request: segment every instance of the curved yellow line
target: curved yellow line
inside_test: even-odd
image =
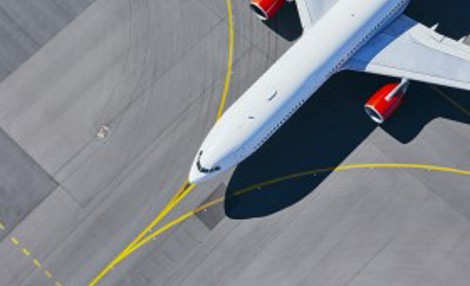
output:
[[[164,208],[157,216],[132,242],[119,254],[87,285],[92,286],[96,286],[98,282],[102,280],[123,258],[127,257],[126,253],[131,253],[131,248],[144,238],[164,217],[182,200],[194,189],[195,185],[185,182]]]
[[[141,242],[148,233],[188,194],[194,189],[195,185],[189,185],[186,181],[179,190],[166,206],[148,226],[117,256],[87,285],[90,286],[95,286],[121,261],[133,252],[132,249]],[[233,59],[235,43],[235,36],[233,16],[232,0],[226,0],[228,15],[228,48],[227,71],[225,78],[224,87],[220,102],[216,119],[219,120],[222,115],[225,108],[227,96],[228,96],[231,82],[233,63]]]
[[[223,113],[226,103],[226,99],[228,95],[230,87],[232,74],[233,64],[233,58],[235,42],[235,33],[234,28],[232,8],[232,4],[231,0],[226,0],[227,9],[228,15],[228,52],[227,67],[227,71],[225,79],[224,88],[219,106],[216,120],[220,119]]]
[[[122,257],[116,262],[119,263],[127,257],[157,237],[201,211],[222,202],[227,199],[245,194],[266,186],[271,185],[285,181],[327,172],[366,169],[410,169],[432,171],[449,173],[461,175],[470,175],[470,170],[464,170],[455,168],[424,164],[403,164],[372,163],[368,164],[356,164],[340,165],[336,167],[331,167],[306,171],[289,175],[259,183],[237,191],[231,197],[225,198],[221,197],[205,204],[191,211],[186,213],[170,222],[149,235],[136,244]]]

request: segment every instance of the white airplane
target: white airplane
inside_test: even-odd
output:
[[[396,77],[402,79],[401,83],[388,84],[372,96],[365,106],[366,113],[377,123],[383,123],[401,104],[410,80],[425,82],[462,89],[470,90],[470,47],[464,43],[465,37],[458,41],[440,35],[435,30],[437,26],[429,28],[402,14],[410,0],[296,0],[303,31],[303,36],[225,112],[206,137],[195,158],[189,174],[189,183],[199,183],[209,179],[237,165],[263,145],[296,111],[311,96],[334,74],[343,70],[352,70]],[[266,20],[273,16],[287,0],[251,0],[250,7],[260,19]]]

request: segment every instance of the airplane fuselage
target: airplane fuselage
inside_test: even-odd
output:
[[[400,16],[410,0],[340,0],[313,26],[304,32],[303,36],[263,75],[229,108],[208,134],[197,154],[189,176],[190,182],[195,183],[206,180],[236,165],[252,154],[266,142],[290,117],[311,96],[335,73],[345,68],[347,62],[360,48],[398,16]]]

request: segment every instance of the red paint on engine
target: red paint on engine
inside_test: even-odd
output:
[[[251,7],[258,16],[264,20],[266,20],[270,18],[276,14],[286,2],[286,0],[251,0]]]
[[[370,109],[374,111],[380,115],[382,119],[380,123],[388,119],[398,108],[403,102],[404,94],[401,90],[394,96],[387,101],[387,97],[399,84],[396,83],[392,84],[388,84],[383,87],[374,94],[367,102],[365,107]]]

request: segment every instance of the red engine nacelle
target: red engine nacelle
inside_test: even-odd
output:
[[[381,124],[391,116],[398,108],[402,104],[408,85],[408,81],[404,80],[400,83],[388,84],[383,87],[379,90],[369,99],[365,105],[365,110],[372,120],[380,124]]]
[[[276,14],[284,4],[285,4],[286,0],[251,0],[250,3],[250,7],[259,18],[263,20],[266,20],[270,18]]]

